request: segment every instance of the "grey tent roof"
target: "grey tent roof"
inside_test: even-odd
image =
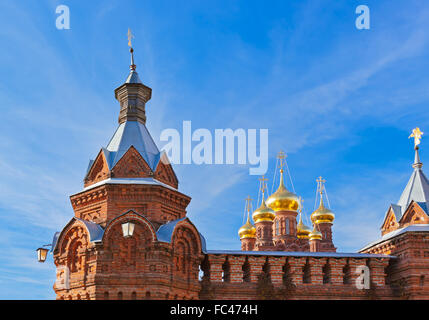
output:
[[[125,82],[126,83],[142,83],[139,77],[137,72],[135,70],[131,70]]]
[[[103,151],[108,161],[109,169],[113,168],[116,164],[129,149],[132,145],[137,150],[147,163],[152,170],[155,171],[161,156],[160,152],[144,124],[137,121],[127,121],[120,124],[108,145]]]
[[[402,216],[412,201],[418,202],[422,209],[426,211],[429,204],[429,182],[427,178],[420,167],[415,167],[413,172],[399,200],[397,205],[401,207],[401,216]]]

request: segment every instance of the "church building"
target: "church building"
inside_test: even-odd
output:
[[[319,205],[306,222],[304,218],[300,198],[286,188],[284,180],[285,154],[279,153],[279,183],[276,191],[268,196],[265,178],[261,178],[261,200],[257,209],[252,212],[250,196],[247,200],[247,221],[238,231],[242,250],[208,250],[203,236],[187,216],[187,207],[192,197],[179,192],[179,182],[166,154],[159,151],[146,126],[146,104],[150,101],[152,89],[142,83],[137,72],[132,49],[130,71],[124,83],[114,90],[119,104],[118,126],[106,147],[101,148],[94,160],[90,160],[81,191],[69,197],[75,214],[61,231],[54,235],[51,250],[57,270],[57,280],[53,286],[58,300],[73,300],[200,299],[429,299],[429,182],[422,170],[418,150],[422,133],[417,127],[414,131],[415,157],[411,177],[398,202],[388,208],[381,230],[381,237],[355,253],[338,253],[333,241],[332,227],[335,217],[329,206],[322,177],[317,180]],[[48,249],[38,248],[39,261],[45,261]]]

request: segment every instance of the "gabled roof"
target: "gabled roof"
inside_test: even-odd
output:
[[[394,215],[397,222],[401,219],[402,215],[401,206],[400,206],[396,204],[391,204],[385,215],[382,226],[383,226],[388,216],[390,209],[392,209]]]
[[[126,121],[120,124],[105,150],[109,153],[105,155],[108,160],[109,168],[113,168],[116,164],[129,149],[132,145],[137,150],[153,171],[155,171],[160,158],[160,153],[146,127],[143,123],[136,121]]]

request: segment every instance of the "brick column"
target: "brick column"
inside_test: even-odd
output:
[[[210,264],[210,281],[213,282],[222,282],[222,273],[223,271],[222,266],[225,261],[226,257],[225,255],[208,255],[208,259]]]
[[[233,283],[239,283],[243,282],[243,272],[242,267],[245,261],[245,256],[229,256],[230,272],[230,282]]]
[[[303,283],[303,268],[306,262],[306,258],[304,257],[290,257],[288,260],[289,266],[290,264],[290,269],[292,280],[295,285],[299,285]]]
[[[278,286],[282,285],[283,281],[283,266],[285,265],[286,257],[274,257],[270,256],[268,261],[270,266],[270,273],[271,281],[273,285]]]
[[[251,282],[256,282],[258,281],[258,277],[262,272],[262,268],[265,263],[266,259],[266,257],[262,256],[252,256],[248,258],[248,260],[250,267],[250,274]]]
[[[384,259],[371,258],[369,261],[370,274],[370,278],[373,283],[378,286],[385,286],[385,276],[386,278],[385,269],[389,263],[389,259]]]
[[[331,271],[331,283],[335,285],[343,285],[343,278],[344,274],[343,273],[343,269],[347,262],[346,258],[340,258],[342,259],[335,258],[329,260]]]
[[[311,284],[323,284],[323,267],[325,264],[327,260],[326,258],[317,258],[311,257],[310,259],[309,257],[310,270],[311,280]]]

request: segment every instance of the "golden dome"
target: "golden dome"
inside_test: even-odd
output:
[[[256,236],[256,229],[252,224],[250,221],[249,217],[248,215],[247,221],[239,230],[238,232],[240,239],[249,238],[255,238]]]
[[[283,177],[283,170],[280,170],[280,184],[276,192],[275,192],[267,199],[267,203],[268,207],[269,207],[275,211],[297,211],[299,204],[299,200],[297,196],[293,193],[287,190],[284,184]]]
[[[262,192],[262,202],[260,207],[253,212],[252,217],[255,222],[256,223],[264,221],[273,221],[275,218],[275,212],[266,205],[264,197],[264,192]]]
[[[333,212],[329,209],[325,207],[323,201],[322,195],[321,193],[320,203],[319,207],[311,214],[311,221],[316,224],[323,223],[330,223],[332,224],[335,218],[335,216]]]
[[[309,235],[310,240],[321,240],[322,238],[322,233],[317,230],[316,228],[316,224],[314,224],[314,228],[313,229]]]
[[[299,222],[297,226],[297,237],[300,239],[308,239],[311,232],[312,232],[310,228],[305,225],[302,221],[302,214],[300,214],[300,217]]]

